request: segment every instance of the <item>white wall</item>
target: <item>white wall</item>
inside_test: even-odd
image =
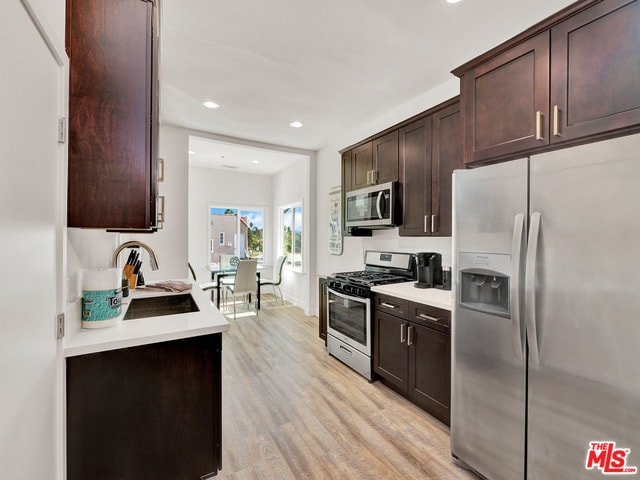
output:
[[[191,167],[189,170],[188,214],[189,222],[189,261],[196,271],[199,279],[205,266],[210,263],[209,240],[210,230],[209,225],[210,219],[209,210],[211,205],[230,206],[265,207],[265,223],[264,240],[266,249],[265,254],[265,264],[273,263],[274,259],[271,253],[274,251],[271,204],[272,192],[272,176],[258,175],[211,169],[204,167]]]
[[[311,184],[315,182],[313,172],[315,159],[312,155],[303,160],[299,161],[296,165],[281,172],[274,176],[273,193],[273,204],[274,212],[273,227],[274,231],[279,231],[279,207],[285,205],[301,201],[303,206],[303,271],[299,272],[292,270],[285,265],[283,272],[281,289],[285,298],[292,303],[304,309],[306,314],[310,312],[311,304],[310,297],[315,298],[310,293],[315,280],[315,251],[314,247],[315,241],[315,199],[312,195]]]
[[[318,219],[316,236],[317,246],[317,271],[319,276],[341,271],[355,270],[363,268],[363,252],[368,249],[376,249],[405,252],[435,251],[443,254],[443,264],[451,266],[451,238],[399,237],[397,228],[384,231],[374,231],[372,237],[344,237],[343,242],[343,253],[339,256],[329,254],[328,247],[329,226],[328,195],[331,188],[341,184],[341,158],[338,152],[342,149],[434,106],[459,94],[459,79],[453,78],[436,88],[407,103],[368,122],[363,120],[362,127],[353,131],[347,131],[317,153],[316,194],[316,214]],[[313,305],[317,305],[317,287],[311,292],[316,296]]]
[[[57,119],[66,115],[68,75],[68,65],[64,51],[64,0],[32,5],[27,0],[3,2],[0,20],[0,57],[3,61],[0,79],[0,158],[0,268],[3,274],[0,278],[0,380],[0,478],[63,479],[63,409],[62,342],[56,339],[55,330],[56,315],[64,309],[63,277],[66,158],[66,145],[57,143]]]

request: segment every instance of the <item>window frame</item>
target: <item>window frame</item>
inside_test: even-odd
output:
[[[268,207],[264,205],[245,205],[237,204],[209,203],[207,210],[208,225],[207,234],[210,245],[224,246],[227,242],[227,237],[224,232],[217,232],[224,235],[224,244],[219,244],[220,235],[215,241],[212,237],[213,216],[212,209],[236,210],[236,225],[233,242],[234,255],[237,254],[238,245],[236,244],[237,240],[240,236],[241,218],[243,212],[260,212],[262,215],[262,258],[257,259],[259,264],[263,264],[267,262],[268,258],[268,252],[266,248],[268,244],[267,239],[269,211]],[[214,251],[211,247],[206,255],[212,265],[211,257]],[[245,240],[248,242],[248,238]]]
[[[299,200],[281,204],[278,208],[278,255],[287,255],[287,259],[285,262],[285,268],[288,270],[301,273],[305,273],[306,266],[305,255],[305,232],[304,234],[305,220],[304,205],[303,200]],[[299,266],[292,262],[288,253],[285,253],[285,245],[284,230],[285,226],[284,215],[287,210],[291,210],[291,223],[286,226],[291,226],[291,231],[293,235],[292,244],[292,251],[291,256],[295,257],[298,254],[295,249],[296,241],[295,242],[296,224],[296,209],[300,209],[301,220],[299,229],[300,233],[300,250],[299,254],[300,260]]]

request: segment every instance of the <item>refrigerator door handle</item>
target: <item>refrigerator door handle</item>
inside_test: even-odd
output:
[[[522,334],[522,326],[520,314],[520,289],[522,250],[522,244],[524,229],[524,214],[517,214],[515,217],[511,253],[511,260],[512,264],[511,268],[512,276],[510,295],[512,326],[512,344],[515,356],[519,360],[524,360],[524,344]]]
[[[535,292],[536,262],[541,221],[541,215],[538,211],[531,214],[529,235],[526,262],[525,287],[525,317],[526,321],[529,346],[530,359],[533,364],[539,366],[540,362],[539,346],[537,336],[537,326],[535,304]]]

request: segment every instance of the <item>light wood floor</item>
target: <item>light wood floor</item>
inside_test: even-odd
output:
[[[379,382],[371,383],[326,353],[323,341],[318,338],[318,317],[305,317],[302,309],[289,305],[281,306],[265,296],[259,317],[238,313],[238,319],[230,318],[230,331],[223,334],[223,467],[217,478],[226,479],[445,479],[477,479],[473,474],[455,465],[450,457],[448,428]]]

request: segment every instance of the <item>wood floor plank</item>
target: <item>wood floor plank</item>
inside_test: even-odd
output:
[[[430,479],[477,480],[476,476],[454,464],[449,451],[449,431],[446,426],[379,382],[370,382],[328,354],[317,334],[317,317],[308,317],[297,307],[271,302],[265,297],[259,316],[240,311],[223,338],[223,467],[217,478],[232,480],[259,479],[271,480],[328,479]]]

